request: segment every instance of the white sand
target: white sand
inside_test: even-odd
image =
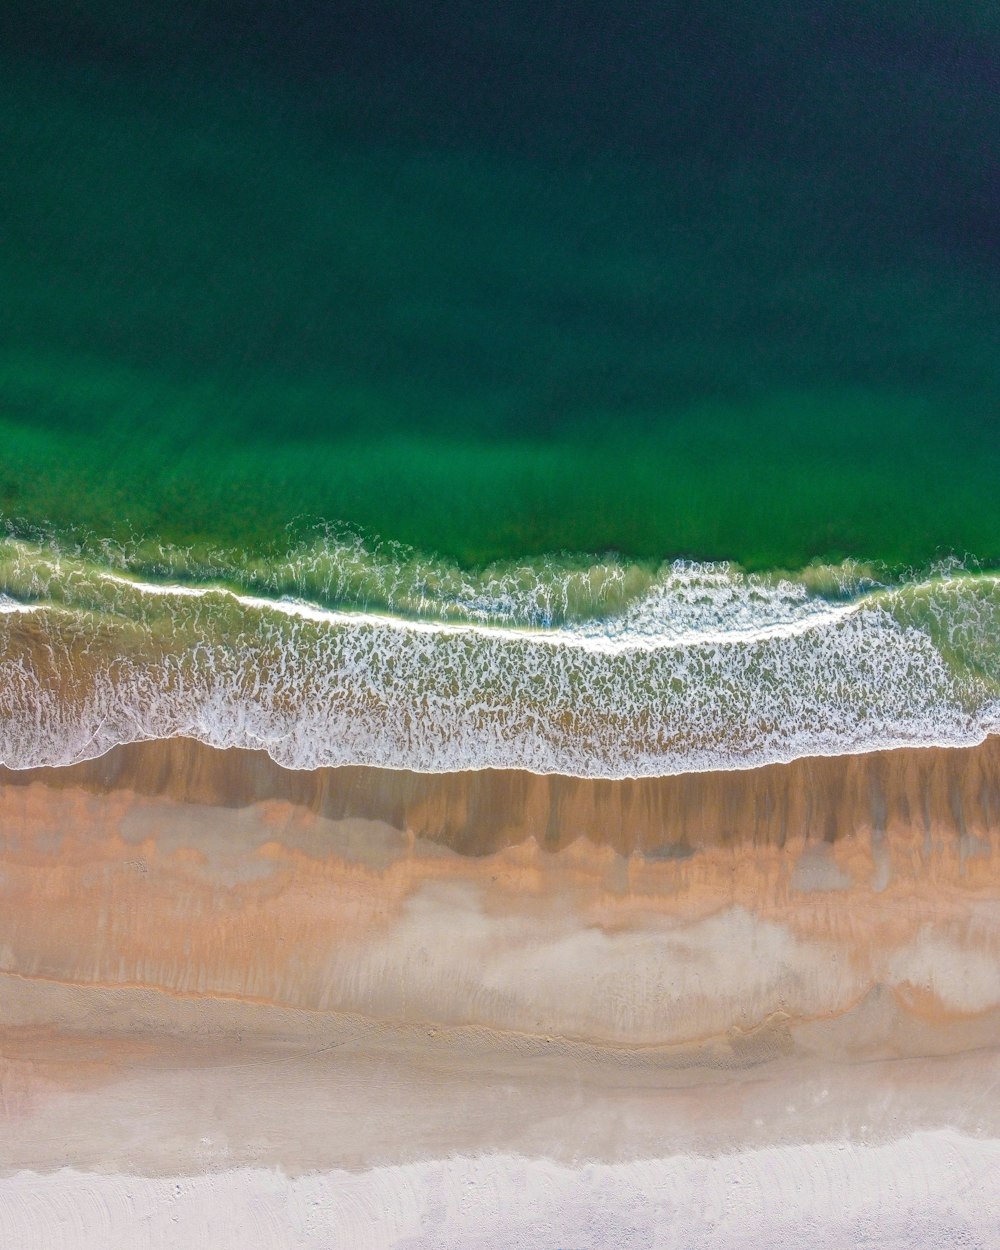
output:
[[[574,1169],[543,1160],[506,1155],[451,1159],[354,1173],[332,1171],[289,1178],[279,1171],[247,1168],[206,1175],[155,1180],[65,1170],[45,1176],[25,1171],[0,1181],[0,1249],[5,1250],[299,1250],[449,1250],[476,1246],[482,1250],[630,1250],[734,1248],[873,1250],[992,1250],[1000,1245],[1000,1141],[974,1139],[945,1131],[917,1134],[883,1146],[836,1143],[745,1152],[716,1158],[685,1156],[615,1165],[591,1164]]]

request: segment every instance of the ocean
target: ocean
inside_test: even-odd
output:
[[[187,709],[130,706],[126,679],[103,676],[101,638],[136,652],[137,674],[210,647],[219,692],[235,681],[245,730],[296,763],[344,758],[427,768],[503,763],[612,775],[747,763],[804,753],[982,737],[996,713],[995,568],[1000,565],[998,293],[994,161],[1000,126],[988,51],[998,32],[980,9],[768,4],[736,17],[725,6],[601,5],[542,13],[514,4],[487,22],[473,5],[442,5],[418,18],[392,6],[256,6],[252,18],[212,6],[145,6],[142,15],[41,4],[10,22],[0,79],[6,239],[0,358],[0,511],[7,534],[0,593],[36,611],[30,629],[94,632],[93,669],[75,695],[104,726],[88,747],[203,721],[202,692]],[[358,734],[315,710],[294,728],[255,703],[308,670],[330,708],[364,654],[413,681],[406,726]],[[54,728],[31,746],[16,715],[3,752],[8,762],[76,756]],[[538,709],[579,699],[589,707],[570,748]],[[331,618],[215,595],[181,600],[172,583],[330,609]],[[445,695],[476,715],[470,735],[433,723]],[[274,660],[250,679],[245,638],[266,625]],[[424,619],[470,626],[427,634],[412,622]]]

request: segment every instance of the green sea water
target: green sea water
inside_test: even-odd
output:
[[[48,3],[14,21],[0,61],[0,514],[15,535],[55,530],[78,538],[280,554],[328,524],[346,524],[470,566],[563,551],[735,561],[754,570],[854,558],[923,569],[947,554],[1000,565],[998,271],[990,169],[999,133],[988,71],[998,34],[986,15],[962,5],[947,13],[883,5],[798,10],[773,4],[737,18],[718,6],[606,6],[539,18],[516,3],[491,26],[461,3],[410,16],[395,6],[306,6],[291,25],[279,5],[260,5],[256,26],[211,6],[122,8]]]

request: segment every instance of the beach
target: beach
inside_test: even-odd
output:
[[[379,3],[39,0],[7,15],[0,56],[0,1128],[0,1250],[847,1250],[1000,1250],[1000,438],[997,21],[989,6],[632,0],[555,6]]]
[[[997,1169],[1000,996],[997,858],[1000,746],[995,738],[974,749],[881,752],[734,772],[614,782],[497,772],[427,775],[363,768],[287,771],[260,752],[224,751],[179,739],[125,746],[74,767],[4,772],[0,781],[2,860],[3,1203],[14,1228],[45,1198],[45,1175],[70,1167],[61,1201],[148,1204],[147,1245],[156,1245],[168,1181],[192,1229],[230,1209],[263,1221],[250,1245],[460,1245],[490,1204],[431,1239],[426,1204],[486,1180],[503,1220],[480,1229],[481,1245],[504,1245],[505,1186],[538,1185],[554,1229],[596,1200],[595,1182],[641,1205],[649,1228],[666,1219],[669,1186],[695,1187],[679,1213],[708,1246],[728,1227],[705,1213],[737,1184],[764,1197],[769,1166],[813,1177],[795,1219],[870,1220],[904,1173],[911,1210],[974,1221]],[[322,1190],[331,1243],[276,1229]],[[381,1202],[390,1202],[350,1234],[344,1204]],[[751,1202],[728,1231],[748,1244],[761,1230]],[[883,1160],[878,1180],[858,1186],[867,1152]],[[970,1159],[958,1197],[947,1179],[957,1157]]]

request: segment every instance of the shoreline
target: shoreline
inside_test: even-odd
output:
[[[13,593],[44,602],[0,614],[0,758],[11,769],[63,764],[100,755],[113,745],[187,735],[219,747],[266,748],[275,760],[293,769],[355,765],[441,774],[499,768],[552,776],[623,780],[753,769],[773,763],[926,747],[967,748],[997,730],[1000,711],[994,664],[1000,617],[1000,580],[993,576],[900,589],[839,606],[816,602],[802,586],[787,591],[719,573],[677,578],[609,623],[552,633],[333,613],[285,602],[179,586],[144,588],[112,574],[30,562],[5,582]]]
[[[38,784],[54,790],[78,788],[91,794],[127,791],[177,802],[233,807],[283,800],[326,819],[372,819],[467,855],[484,856],[533,838],[545,851],[562,850],[580,837],[623,855],[687,855],[700,848],[750,840],[756,845],[781,845],[791,836],[831,843],[852,833],[890,833],[921,824],[928,833],[960,837],[988,835],[1000,818],[1000,735],[966,747],[918,746],[831,756],[811,756],[739,769],[693,771],[656,777],[598,778],[516,769],[483,768],[439,773],[353,764],[294,769],[278,762],[264,749],[213,746],[183,735],[116,745],[96,757],[69,764],[20,769],[0,765],[0,787],[24,788]]]

